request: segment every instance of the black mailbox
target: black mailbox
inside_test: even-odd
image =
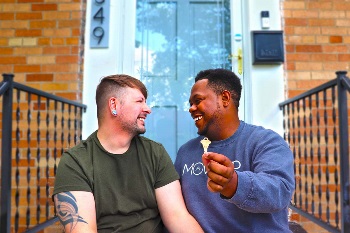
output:
[[[284,62],[284,52],[283,35],[283,31],[252,31],[253,43],[253,64],[278,64]]]

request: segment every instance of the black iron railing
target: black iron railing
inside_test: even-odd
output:
[[[55,216],[53,203],[51,197],[56,169],[59,159],[64,150],[74,145],[81,140],[82,120],[82,113],[87,110],[85,105],[78,103],[14,82],[12,74],[3,74],[3,80],[0,84],[0,95],[2,101],[1,156],[1,209],[0,233],[21,232],[37,232],[58,221]]]
[[[320,86],[288,100],[279,105],[283,112],[284,119],[283,123],[284,129],[284,138],[289,143],[294,155],[294,166],[296,182],[296,188],[292,202],[290,206],[292,210],[305,217],[331,232],[350,232],[349,171],[349,121],[348,114],[349,108],[348,95],[350,91],[350,81],[345,71],[337,71],[336,78]]]

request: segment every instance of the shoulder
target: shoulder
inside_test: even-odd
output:
[[[80,141],[78,144],[66,150],[63,154],[61,160],[69,160],[69,161],[73,160],[77,162],[86,160],[87,158],[88,157],[92,155],[92,153],[88,153],[88,151],[94,146],[91,146],[95,143],[94,138],[94,134],[96,133],[93,133],[85,140]]]
[[[274,139],[282,142],[284,140],[281,135],[274,131],[270,129],[265,128],[262,126],[255,125],[246,123],[244,123],[243,133],[246,135],[250,135],[250,136],[255,138],[258,140],[265,140]]]
[[[288,144],[281,135],[274,131],[273,130],[264,128],[265,127],[245,123],[243,128],[242,133],[239,138],[247,143],[247,145],[255,145],[255,147],[263,149],[264,148],[277,148],[275,147],[285,150],[290,150]]]

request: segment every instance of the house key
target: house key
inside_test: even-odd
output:
[[[206,137],[204,138],[200,141],[203,147],[204,151],[204,153],[206,153],[211,142],[211,141]]]

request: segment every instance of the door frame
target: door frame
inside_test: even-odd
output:
[[[280,0],[269,0],[268,6],[262,0],[231,0],[231,8],[239,1],[241,2],[240,12],[243,55],[243,72],[244,76],[242,80],[243,89],[242,96],[242,103],[244,109],[240,115],[246,122],[264,126],[282,134],[284,129],[282,125],[283,119],[282,113],[277,105],[285,99],[284,74],[283,65],[252,65],[252,53],[251,38],[250,34],[252,30],[261,30],[261,24],[260,11],[270,11],[270,30],[281,30]],[[135,38],[136,0],[124,0],[116,1],[112,0],[110,4],[110,9],[109,44],[108,48],[92,49],[89,47],[90,41],[90,35],[91,1],[87,1],[84,58],[83,103],[87,105],[87,110],[83,115],[83,137],[84,139],[97,129],[97,113],[95,101],[95,95],[96,87],[101,77],[112,74],[121,73],[127,74],[135,76],[134,69]],[[231,17],[233,27],[235,19]],[[231,47],[235,48],[236,44]]]

